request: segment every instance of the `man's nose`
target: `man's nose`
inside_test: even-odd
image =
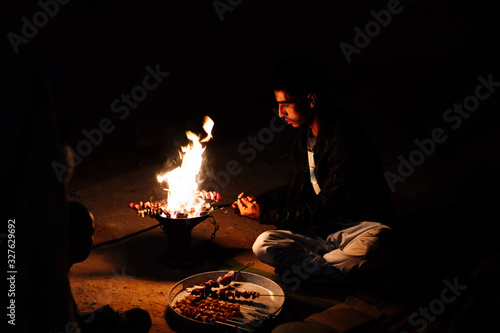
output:
[[[279,105],[278,111],[279,109],[279,116],[281,117],[285,117],[286,115],[286,111],[285,113],[284,107],[283,105]]]

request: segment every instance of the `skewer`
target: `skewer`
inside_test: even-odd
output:
[[[228,322],[215,321],[215,323],[216,323],[228,326],[235,328],[242,329],[242,330],[251,331],[250,329],[243,327],[245,326],[239,325],[237,326],[232,324],[226,323]]]
[[[233,203],[228,203],[224,204],[217,204],[211,206],[215,209],[224,208],[226,208],[232,206]],[[233,201],[236,201],[242,198],[237,198]],[[247,199],[251,198],[247,196]]]
[[[249,263],[245,266],[239,270],[235,272],[238,273],[254,265],[254,263],[252,262],[250,263]]]
[[[211,205],[214,209],[218,209],[230,207],[233,204],[213,204],[215,205]]]
[[[260,310],[260,309],[253,307],[255,308],[247,307],[249,306],[240,305],[240,310],[241,308],[251,310],[255,312],[257,312],[264,315],[268,316],[272,315],[272,314],[263,310]]]
[[[246,315],[250,315],[250,316],[259,318],[259,320],[262,316],[262,315],[252,311],[253,312],[245,311],[244,311],[240,309],[240,312]]]

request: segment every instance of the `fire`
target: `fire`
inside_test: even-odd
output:
[[[199,136],[190,131],[186,131],[186,135],[190,142],[187,146],[181,147],[180,156],[182,161],[180,166],[173,170],[157,176],[157,180],[161,183],[166,181],[168,185],[168,195],[167,206],[163,207],[163,211],[169,214],[172,218],[176,218],[179,214],[183,217],[196,217],[200,215],[205,205],[205,201],[199,196],[198,183],[199,174],[203,161],[203,153],[205,150],[201,143],[208,142],[212,137],[211,133],[214,125],[214,121],[205,115],[203,128],[206,133],[206,137],[200,140]]]

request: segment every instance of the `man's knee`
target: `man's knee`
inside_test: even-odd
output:
[[[283,231],[277,230],[268,230],[260,234],[256,239],[252,247],[253,252],[257,258],[263,262],[272,266],[276,265],[275,257],[276,255],[276,251],[280,251],[284,247],[287,240],[287,235]]]
[[[265,231],[259,235],[256,239],[252,247],[252,250],[255,255],[260,259],[261,255],[266,252],[267,244],[271,236],[270,233],[272,232],[268,231]]]
[[[343,256],[347,258],[342,265],[345,273],[350,272],[373,271],[388,265],[393,261],[396,256],[399,247],[397,238],[392,230],[386,227],[382,227],[369,230],[359,236],[341,251]]]

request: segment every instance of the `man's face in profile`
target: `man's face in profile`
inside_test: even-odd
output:
[[[283,90],[274,90],[276,100],[279,106],[279,116],[285,119],[287,123],[291,125],[295,128],[297,128],[305,124],[307,125],[309,121],[306,115],[309,113],[307,109],[308,107],[306,103],[299,103],[297,98],[291,96]]]

